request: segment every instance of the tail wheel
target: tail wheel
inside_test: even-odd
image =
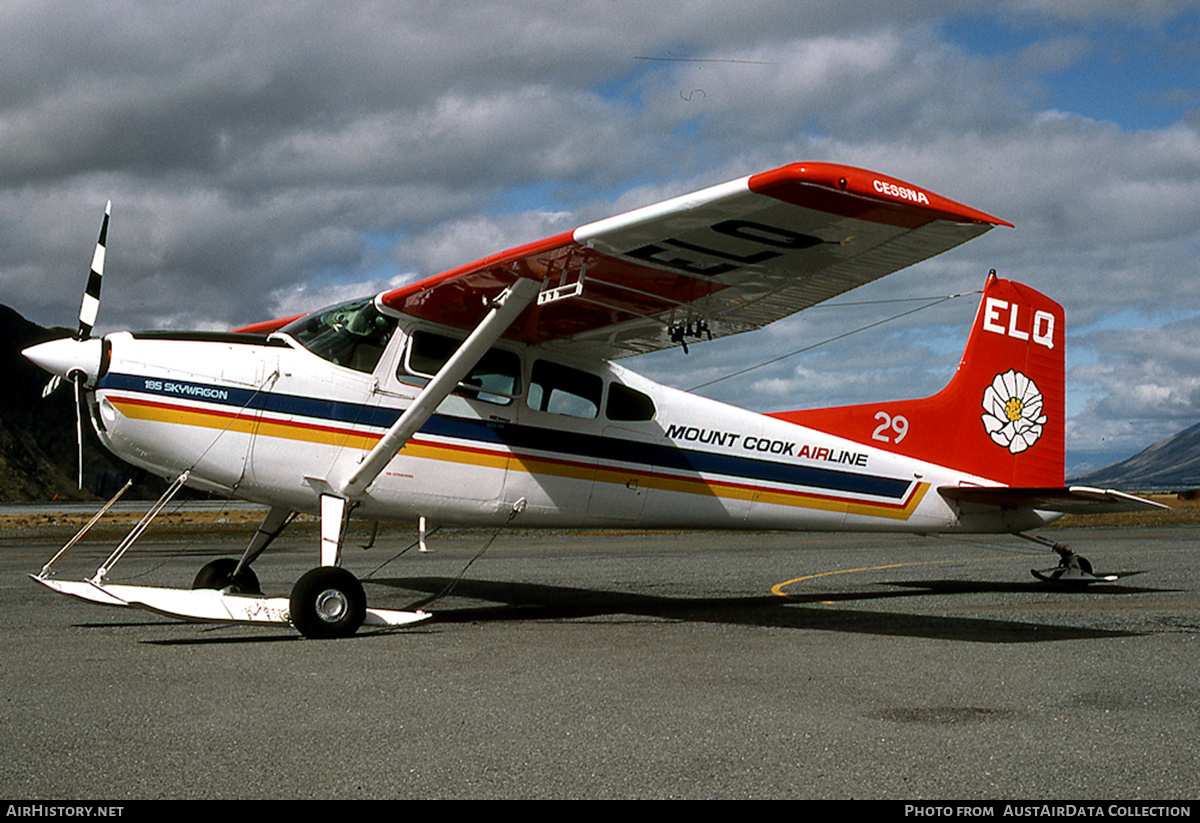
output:
[[[238,576],[233,575],[239,562],[232,558],[219,558],[204,565],[197,574],[192,585],[192,589],[228,589],[235,594],[261,594],[260,583],[252,569],[247,568]]]
[[[334,638],[351,636],[364,621],[366,610],[366,597],[361,583],[348,571],[335,567],[318,567],[304,574],[293,588],[290,598],[290,618],[293,625],[305,636],[311,638]]]

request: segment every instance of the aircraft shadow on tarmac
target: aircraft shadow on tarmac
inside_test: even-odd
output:
[[[831,603],[981,592],[1029,593],[1048,590],[1045,584],[999,583],[960,581],[907,581],[884,584],[905,587],[900,591],[872,591],[824,592],[799,597],[759,596],[737,597],[678,597],[523,583],[424,577],[370,580],[377,585],[437,595],[453,585],[453,598],[483,601],[494,605],[432,605],[434,624],[539,620],[602,619],[606,617],[638,616],[667,621],[740,624],[751,626],[832,631],[996,643],[1015,643],[1136,636],[1138,632],[980,618],[881,611],[833,607]],[[1126,594],[1144,590],[1108,585],[1105,594]]]
[[[586,620],[596,623],[630,617],[685,623],[716,623],[786,629],[813,630],[1005,644],[1141,636],[1141,632],[985,618],[871,610],[833,605],[911,598],[984,593],[1036,594],[1070,590],[1035,581],[1029,583],[951,580],[909,580],[881,581],[873,585],[896,587],[891,590],[856,590],[807,592],[790,596],[760,595],[725,597],[667,596],[530,583],[427,577],[366,579],[369,599],[378,603],[381,588],[392,589],[389,600],[404,598],[403,607],[420,607],[431,600],[432,620],[399,633],[431,631],[438,625],[524,621]],[[216,630],[231,628],[219,623],[202,637],[146,639],[148,645],[185,645],[295,641],[303,638],[291,632],[239,632],[232,636]],[[1162,591],[1151,588],[1110,585],[1085,591],[1107,597]],[[89,628],[145,627],[147,622],[89,623]],[[362,629],[359,637],[391,635],[398,631]],[[378,605],[393,608],[401,605],[400,601]],[[418,592],[426,595],[409,603]],[[448,593],[448,601],[437,600]]]

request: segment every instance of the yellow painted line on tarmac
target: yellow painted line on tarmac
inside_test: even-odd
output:
[[[973,558],[950,558],[844,569],[816,573],[793,578],[772,586],[771,593],[778,597],[793,598],[784,589],[792,585],[824,577],[847,574],[940,564],[988,562],[997,560],[997,555]],[[1139,556],[1153,554],[1189,553],[1197,551],[1196,547],[1173,548],[1129,550],[1123,553]],[[1046,559],[1046,554],[1033,554],[1019,553],[1007,555],[1010,559]],[[819,601],[825,603],[830,603],[833,601]],[[1097,552],[1102,555],[1107,552]],[[1089,555],[1095,552],[1088,551]],[[1109,554],[1114,552],[1109,550]]]
[[[955,563],[974,562],[982,562],[986,560],[992,560],[996,558],[976,558],[972,559],[958,558],[947,558],[936,560],[920,561],[872,566],[821,572],[794,578],[774,585],[771,589],[771,593],[778,597],[791,598],[783,589],[794,584],[829,576],[920,566]]]

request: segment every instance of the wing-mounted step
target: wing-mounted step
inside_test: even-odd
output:
[[[550,262],[536,301],[538,306],[582,295],[586,279],[588,264],[587,253],[572,252]]]

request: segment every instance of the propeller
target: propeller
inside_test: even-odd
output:
[[[98,313],[100,293],[106,253],[107,234],[111,212],[111,199],[106,204],[105,211],[92,262],[88,282],[82,300],[79,318],[79,326],[76,339],[83,340],[89,338]]]
[[[111,212],[111,200],[106,203],[105,211],[90,269],[89,277],[80,308],[78,329],[73,337],[41,344],[24,351],[25,356],[54,374],[41,393],[44,399],[55,391],[65,378],[73,383],[77,442],[78,488],[83,488],[83,427],[82,412],[85,384],[89,376],[87,368],[92,359],[91,347],[77,345],[89,340],[98,314],[100,293],[106,254],[107,235]],[[99,357],[95,357],[96,371],[99,371]]]

